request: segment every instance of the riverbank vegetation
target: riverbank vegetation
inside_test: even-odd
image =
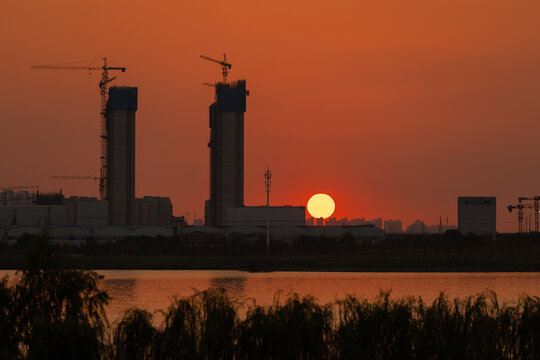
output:
[[[320,304],[313,296],[277,293],[271,306],[260,306],[254,301],[241,303],[232,298],[222,289],[197,290],[190,296],[176,299],[158,316],[141,309],[128,309],[119,320],[109,323],[104,310],[111,298],[99,288],[102,277],[91,271],[63,270],[44,238],[34,248],[26,268],[10,279],[5,278],[0,281],[0,359],[267,359],[540,359],[540,298],[523,295],[514,304],[500,304],[495,293],[489,291],[462,299],[449,299],[443,292],[433,303],[426,303],[419,297],[393,299],[387,291],[372,300],[361,299],[351,295],[328,304]],[[155,317],[163,319],[160,323]]]

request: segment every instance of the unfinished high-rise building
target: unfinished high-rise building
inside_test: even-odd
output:
[[[116,86],[110,88],[106,112],[107,142],[107,178],[106,176],[109,224],[114,225],[129,225],[133,223],[133,217],[135,193],[135,113],[137,109],[137,87],[120,87]]]
[[[205,202],[205,225],[221,227],[225,225],[228,208],[243,206],[244,198],[244,114],[246,110],[246,83],[244,79],[233,83],[220,82],[216,84],[215,90],[216,100],[210,107],[209,125],[211,130],[209,143],[210,153],[210,199]]]

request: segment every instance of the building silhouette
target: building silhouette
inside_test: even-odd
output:
[[[137,87],[122,87],[114,86],[109,89],[109,95],[106,112],[107,148],[107,172],[106,176],[109,225],[131,225],[134,221],[135,177],[135,113],[137,109]]]
[[[384,229],[387,234],[401,234],[403,231],[403,226],[401,221],[399,220],[385,220],[384,223]]]
[[[381,218],[375,218],[377,219],[372,219],[368,220],[368,223],[374,225],[374,227],[379,229],[383,229],[383,219]]]
[[[32,206],[35,201],[35,194],[24,190],[20,190],[16,191],[8,189],[9,190],[4,190],[0,192],[0,206]]]
[[[246,84],[244,80],[232,83],[217,83],[215,87],[215,101],[210,107],[209,116],[210,138],[208,145],[210,149],[210,199],[205,202],[205,225],[223,227],[226,223],[227,209],[231,207],[240,207],[244,205],[244,113],[246,109]]]
[[[454,225],[447,226],[442,224],[426,225],[422,220],[418,219],[414,222],[405,228],[405,234],[439,234],[448,230],[456,230],[458,226]],[[393,233],[386,230],[384,230],[388,233]]]
[[[496,235],[496,197],[478,197],[462,196],[458,198],[458,227],[460,232],[465,235],[472,234],[483,236],[489,236],[494,239]]]
[[[169,197],[151,196],[145,196],[142,198],[137,198],[134,200],[133,219],[132,225],[143,226],[170,226],[173,221],[173,208],[172,203]]]
[[[417,219],[416,221],[415,221],[406,228],[405,233],[408,234],[421,234],[426,233],[426,227],[422,220]]]
[[[229,227],[240,226],[256,226],[265,227],[267,223],[273,227],[296,226],[305,226],[306,222],[305,218],[306,214],[304,206],[292,206],[288,205],[284,206],[268,206],[261,206],[228,207],[227,211],[227,219],[225,226]]]
[[[337,219],[336,217],[334,217],[326,219],[325,225],[328,226],[342,226],[347,225],[348,219],[348,218]]]

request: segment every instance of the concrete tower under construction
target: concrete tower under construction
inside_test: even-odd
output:
[[[131,225],[134,220],[135,178],[135,113],[137,109],[137,87],[118,87],[110,87],[106,111],[107,145],[107,196],[109,211],[109,225]]]
[[[210,140],[208,145],[210,149],[210,199],[205,202],[205,225],[221,227],[225,225],[227,213],[227,208],[243,206],[244,198],[244,114],[246,110],[246,83],[244,79],[233,83],[217,83],[215,88],[216,94],[215,101],[210,107],[209,121],[210,131]]]

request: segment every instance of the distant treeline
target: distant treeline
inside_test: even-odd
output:
[[[540,359],[540,297],[521,296],[513,305],[500,304],[494,292],[488,292],[463,299],[450,299],[442,293],[431,305],[416,297],[394,299],[382,291],[374,302],[350,296],[325,305],[319,304],[313,297],[294,294],[277,297],[271,306],[260,306],[254,302],[240,303],[230,298],[221,288],[199,291],[188,297],[176,298],[164,312],[162,324],[156,324],[151,313],[141,309],[129,309],[113,324],[108,323],[104,309],[110,299],[107,293],[99,289],[102,277],[91,271],[60,270],[46,239],[36,245],[26,270],[20,271],[15,279],[3,279],[0,284],[0,359],[291,359]]]
[[[350,233],[338,238],[307,236],[299,236],[288,241],[278,240],[270,240],[270,255],[275,256],[294,256],[311,255],[336,256],[356,254],[368,256],[376,256],[438,260],[487,260],[538,261],[540,257],[540,234],[503,235],[494,240],[490,238],[471,235],[464,236],[454,230],[449,230],[445,234],[403,235],[390,235],[381,239],[355,239]],[[72,245],[68,243],[56,246],[58,251],[63,254],[91,256],[173,256],[196,257],[233,257],[240,258],[266,255],[266,240],[264,235],[252,237],[239,235],[232,239],[214,238],[206,239],[202,238],[154,237],[130,237],[111,242],[98,242],[90,238],[81,245]],[[15,245],[0,244],[0,254],[23,254],[36,237],[31,235],[19,238]]]

